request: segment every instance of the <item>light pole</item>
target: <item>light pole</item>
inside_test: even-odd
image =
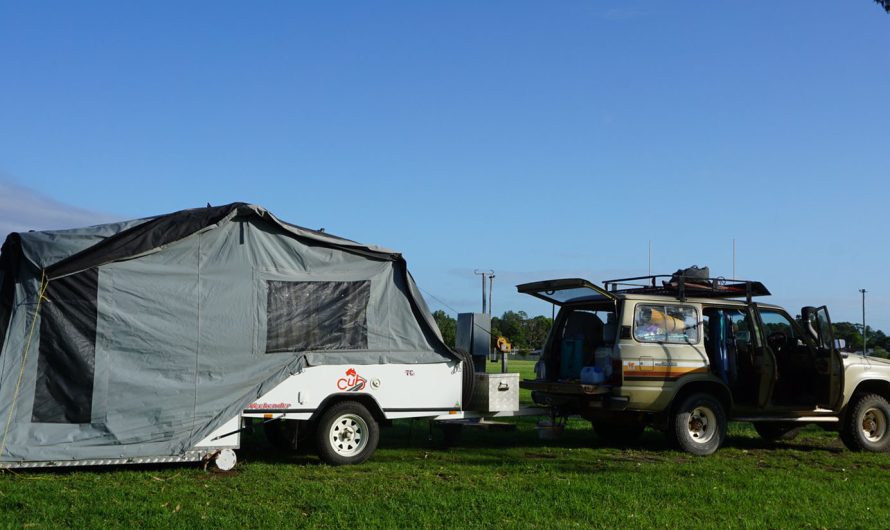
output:
[[[488,312],[490,316],[493,312],[492,296],[493,284],[493,280],[495,277],[494,271],[490,269],[489,281],[488,304]]]
[[[486,275],[485,271],[481,272],[478,269],[473,271],[475,275],[481,275],[482,295],[482,313],[485,314],[486,312],[486,302],[485,283]]]
[[[867,343],[866,327],[865,312],[865,295],[867,291],[864,289],[860,289],[859,291],[862,295],[862,334],[863,344],[862,355],[865,356],[867,349],[866,347]]]

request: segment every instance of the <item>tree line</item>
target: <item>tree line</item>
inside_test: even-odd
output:
[[[513,347],[520,352],[530,352],[543,347],[552,324],[552,318],[541,316],[529,317],[524,311],[506,311],[499,317],[492,317],[492,337],[494,341],[500,336],[507,338]],[[845,351],[862,351],[862,325],[848,322],[833,323],[834,337],[846,341]],[[866,330],[867,347],[875,357],[890,358],[890,336],[867,325]],[[442,310],[436,310],[433,315],[447,345],[455,348],[457,320]]]
[[[862,328],[862,324],[858,324],[847,322],[833,323],[834,335],[836,339],[842,339],[846,341],[845,351],[861,351],[863,343]],[[873,351],[870,355],[886,358],[890,357],[890,338],[883,331],[874,329],[870,326],[866,326],[866,348]]]
[[[506,311],[500,317],[494,316],[491,320],[491,333],[494,341],[501,336],[505,337],[510,342],[514,349],[520,352],[529,352],[543,347],[552,324],[552,319],[544,316],[529,317],[524,311]],[[454,347],[457,327],[457,320],[442,310],[437,310],[433,314],[447,346]]]

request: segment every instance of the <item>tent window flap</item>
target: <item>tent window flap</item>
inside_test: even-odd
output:
[[[360,281],[313,281],[309,282],[267,281],[267,318],[266,353],[330,350],[362,350],[368,348],[367,311],[370,294],[370,280]]]

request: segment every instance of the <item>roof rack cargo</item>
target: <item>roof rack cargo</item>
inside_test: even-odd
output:
[[[772,293],[760,282],[745,280],[729,280],[721,277],[713,278],[693,278],[682,275],[650,275],[637,277],[608,280],[603,282],[604,288],[610,292],[629,294],[649,294],[673,296],[684,302],[687,297],[716,298],[732,298],[745,297],[749,304],[754,296],[767,296]]]

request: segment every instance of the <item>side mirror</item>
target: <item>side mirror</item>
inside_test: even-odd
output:
[[[845,339],[835,339],[835,349],[840,350],[842,350],[846,348],[846,343]]]

